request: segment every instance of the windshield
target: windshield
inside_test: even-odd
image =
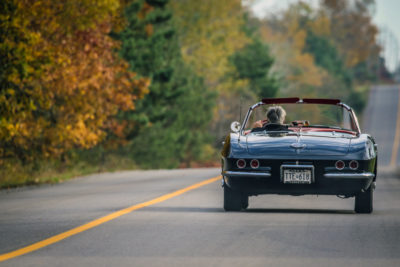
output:
[[[356,124],[353,120],[350,112],[344,107],[336,105],[312,104],[279,104],[286,112],[286,117],[283,123],[288,126],[288,129],[295,130],[300,127],[304,131],[312,131],[318,129],[321,131],[341,130],[348,131],[357,132],[357,128]],[[244,131],[250,131],[257,126],[257,122],[261,121],[264,126],[267,122],[268,124],[266,113],[269,107],[277,105],[261,105],[254,109],[251,113],[244,127]]]

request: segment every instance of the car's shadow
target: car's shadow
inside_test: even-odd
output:
[[[253,209],[249,208],[241,212],[254,213],[299,213],[303,214],[307,213],[316,214],[354,214],[354,210],[341,210],[321,209],[303,209],[283,208],[257,208]]]
[[[320,209],[309,209],[275,208],[250,208],[245,210],[238,211],[244,213],[276,213],[307,214],[305,213],[314,214],[354,214],[354,210],[342,210]],[[226,213],[222,208],[204,207],[148,207],[140,211],[147,212],[177,212],[188,213],[192,212],[197,213]]]

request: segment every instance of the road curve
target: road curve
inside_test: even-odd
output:
[[[387,124],[381,119],[384,115],[396,113],[399,91],[398,87],[373,87],[364,120],[363,127],[375,135],[379,144],[379,155],[382,168],[375,193],[375,209],[372,215],[353,213],[354,199],[341,199],[331,196],[306,196],[298,197],[269,195],[250,198],[250,205],[248,211],[227,213],[222,210],[222,189],[219,181],[204,185],[162,201],[133,210],[123,215],[29,253],[0,262],[1,266],[195,266],[400,266],[400,179],[390,174],[385,168],[390,165],[395,137],[396,116]],[[186,169],[180,170],[134,171],[99,174],[69,181],[62,184],[0,191],[0,254],[4,255],[8,253],[38,242],[140,203],[144,203],[219,175],[219,169]]]

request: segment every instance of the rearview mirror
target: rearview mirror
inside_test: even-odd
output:
[[[231,123],[231,128],[232,132],[237,133],[240,131],[241,126],[239,122],[235,121]]]

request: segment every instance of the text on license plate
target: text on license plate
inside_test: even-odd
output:
[[[286,183],[303,183],[310,184],[312,181],[312,173],[311,169],[283,169],[283,182]]]

